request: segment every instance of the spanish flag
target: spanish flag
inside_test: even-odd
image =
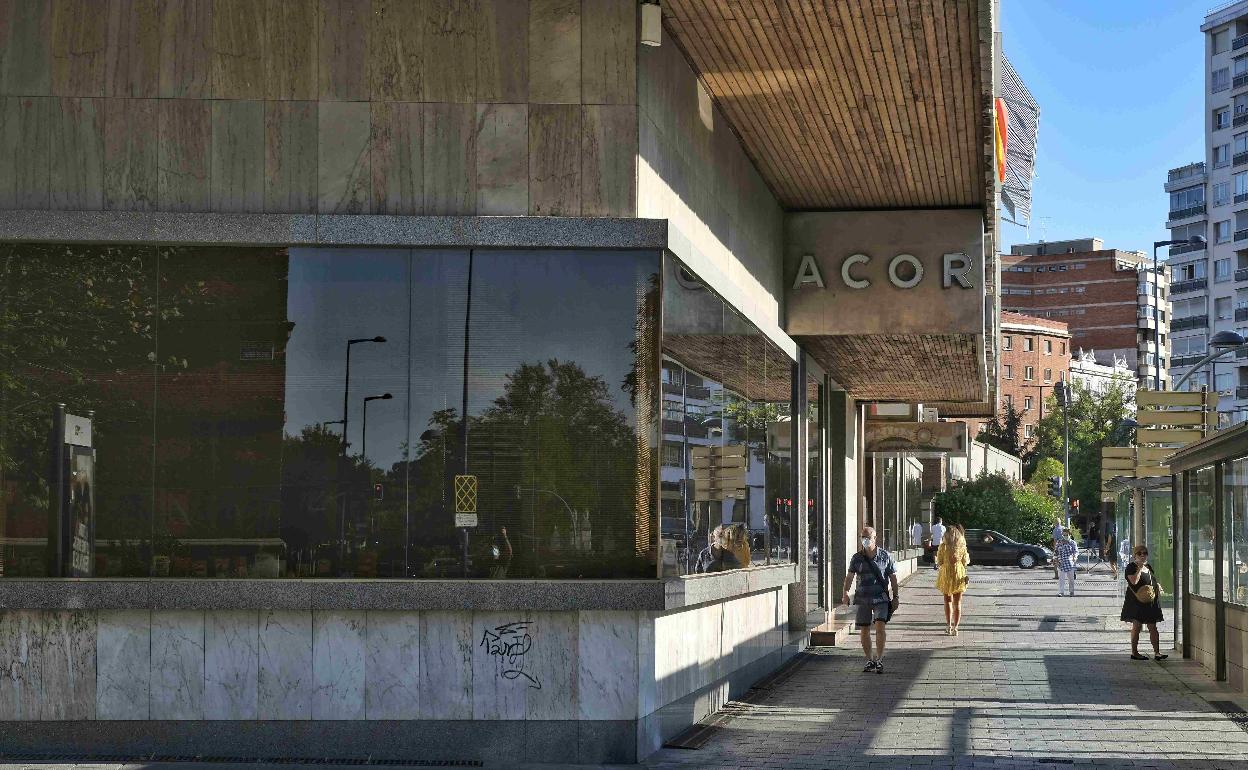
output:
[[[999,181],[1003,183],[1006,178],[1007,117],[1006,107],[1003,99],[995,97],[995,116],[994,127],[997,173]]]

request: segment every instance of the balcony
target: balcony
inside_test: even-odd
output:
[[[1165,185],[1165,191],[1168,192],[1206,182],[1206,164],[1202,162],[1196,162],[1169,171]]]
[[[1236,322],[1248,320],[1248,307],[1240,307],[1235,309],[1234,314],[1234,318]]]
[[[1170,326],[1171,332],[1176,332],[1189,329],[1206,328],[1209,320],[1207,315],[1201,315],[1197,316],[1189,316],[1172,320]]]
[[[1232,50],[1238,50],[1248,45],[1248,34],[1244,34],[1233,39],[1231,45]]]
[[[1236,387],[1235,394],[1235,398],[1238,400],[1248,399],[1248,386],[1241,385]]]
[[[1243,74],[1237,75],[1233,78],[1232,87],[1237,89],[1246,85],[1248,85],[1248,72]]]
[[[1171,256],[1176,256],[1203,250],[1207,247],[1201,244],[1183,244],[1171,246],[1168,253]]]
[[[1248,123],[1248,110],[1239,110],[1234,116],[1232,123],[1233,127],[1239,127]]]
[[[1179,356],[1172,356],[1170,362],[1170,368],[1184,368],[1192,366],[1200,361],[1204,356],[1202,353],[1197,355]]]
[[[1248,359],[1248,349],[1237,349],[1235,355],[1235,359]]]
[[[1196,205],[1191,206],[1181,209],[1170,211],[1168,219],[1172,221],[1185,219],[1204,214],[1206,210],[1204,202]]]
[[[1232,159],[1233,166],[1239,166],[1248,163],[1248,152],[1241,152],[1235,154]]]
[[[1200,278],[1175,282],[1171,285],[1170,290],[1171,297],[1177,294],[1188,293],[1207,289],[1208,283],[1208,278]]]
[[[1248,228],[1244,229],[1236,230],[1233,236],[1233,240],[1237,242],[1245,240],[1248,240]]]
[[[1235,271],[1234,276],[1235,282],[1248,281],[1248,268],[1240,268]]]

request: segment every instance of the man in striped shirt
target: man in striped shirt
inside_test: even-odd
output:
[[[1061,533],[1062,537],[1055,543],[1055,550],[1059,575],[1059,596],[1075,596],[1075,589],[1076,563],[1078,550],[1077,546],[1071,538],[1071,533],[1069,529],[1063,528]],[[1069,584],[1069,592],[1065,591]]]

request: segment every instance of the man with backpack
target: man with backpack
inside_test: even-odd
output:
[[[899,605],[899,587],[894,559],[885,549],[877,547],[875,530],[867,525],[861,530],[860,550],[851,558],[844,584],[844,601],[846,605],[850,604],[850,586],[857,580],[852,603],[857,606],[856,623],[860,631],[861,645],[867,660],[864,672],[883,673],[883,659],[886,641],[885,625]],[[875,652],[872,656],[870,632],[873,625],[876,633]]]

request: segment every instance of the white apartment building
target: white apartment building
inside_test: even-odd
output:
[[[1206,82],[1205,160],[1170,170],[1164,188],[1171,198],[1166,226],[1174,240],[1200,235],[1207,239],[1208,247],[1175,246],[1168,251],[1171,270],[1171,379],[1176,381],[1207,353],[1210,336],[1226,329],[1248,337],[1248,0],[1237,0],[1209,11],[1201,28],[1205,36]],[[1224,422],[1240,422],[1248,412],[1248,355],[1224,358],[1194,374],[1183,389],[1198,389],[1206,384],[1220,393]]]

